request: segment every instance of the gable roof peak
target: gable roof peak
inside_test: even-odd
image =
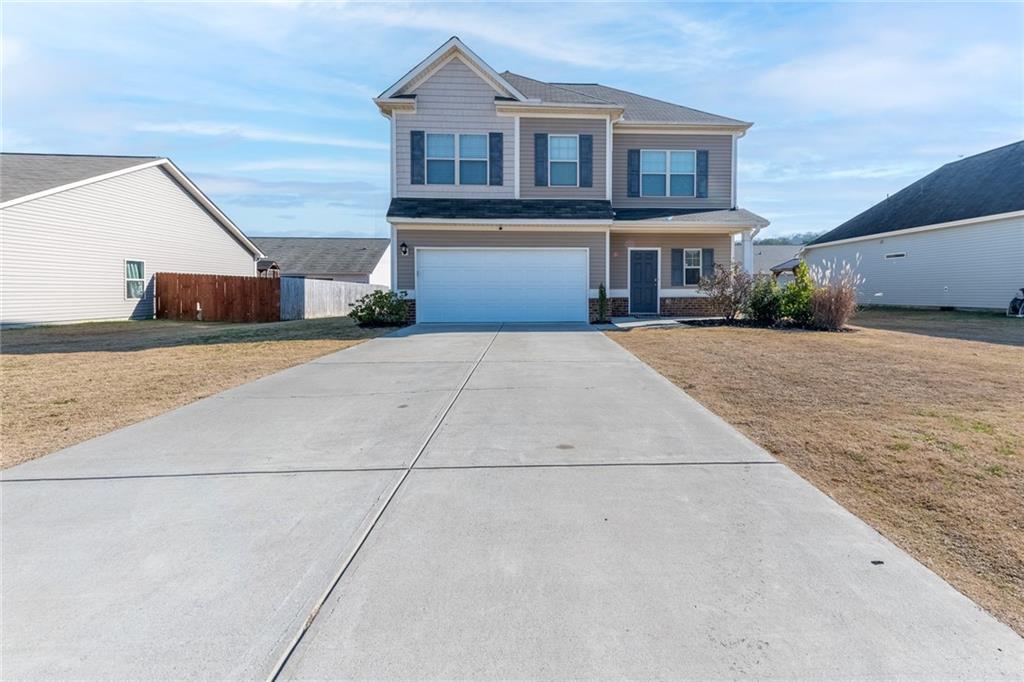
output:
[[[429,77],[433,71],[449,61],[453,56],[457,56],[502,95],[507,94],[520,101],[528,99],[520,91],[501,76],[488,64],[471,50],[458,36],[453,36],[387,89],[376,99],[381,100],[391,99],[403,93],[404,89],[424,77]]]

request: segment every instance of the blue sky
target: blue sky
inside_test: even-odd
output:
[[[1001,4],[495,4],[217,3],[5,3],[2,10],[3,146],[5,151],[169,155],[250,235],[386,235],[384,215],[388,199],[388,126],[370,100],[454,33],[499,71],[507,69],[544,80],[598,82],[756,123],[739,145],[739,204],[772,220],[764,237],[831,228],[945,162],[1024,138],[1024,4]]]

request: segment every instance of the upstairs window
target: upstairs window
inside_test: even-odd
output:
[[[431,184],[444,184],[451,185],[455,184],[456,173],[455,168],[455,136],[451,134],[426,134],[426,183]]]
[[[550,135],[548,139],[549,145],[549,185],[554,186],[568,186],[573,187],[578,186],[578,167],[579,163],[578,150],[578,137],[574,135]]]
[[[641,196],[653,196],[694,197],[696,185],[696,151],[641,150]]]
[[[145,267],[143,261],[131,260],[125,260],[125,295],[126,299],[143,299],[145,291]]]
[[[464,134],[459,136],[459,184],[466,185],[486,185],[488,178],[488,136],[483,134]]]

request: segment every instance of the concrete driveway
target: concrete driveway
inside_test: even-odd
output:
[[[3,671],[5,678],[301,678],[829,677],[1018,678],[1024,673],[1024,641],[599,332],[578,325],[417,327],[305,364],[3,473]]]

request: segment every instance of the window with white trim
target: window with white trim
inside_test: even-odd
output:
[[[579,164],[578,149],[578,135],[549,135],[548,139],[549,179],[549,186],[578,186],[578,168]]]
[[[486,185],[488,181],[489,165],[488,135],[484,134],[427,133],[425,144],[426,170],[426,184],[461,185]]]
[[[126,299],[143,299],[145,292],[145,265],[143,261],[133,260],[125,260],[125,295]]]
[[[701,278],[702,264],[702,249],[684,249],[684,286],[695,286],[699,284]]]
[[[692,150],[671,151],[667,150],[641,150],[641,196],[653,196],[694,197],[696,186],[696,152]]]
[[[456,183],[456,174],[455,134],[435,134],[427,133],[426,138],[425,150],[426,160],[426,184],[443,184],[452,185]]]
[[[459,185],[486,185],[488,178],[488,136],[484,134],[459,134]]]

